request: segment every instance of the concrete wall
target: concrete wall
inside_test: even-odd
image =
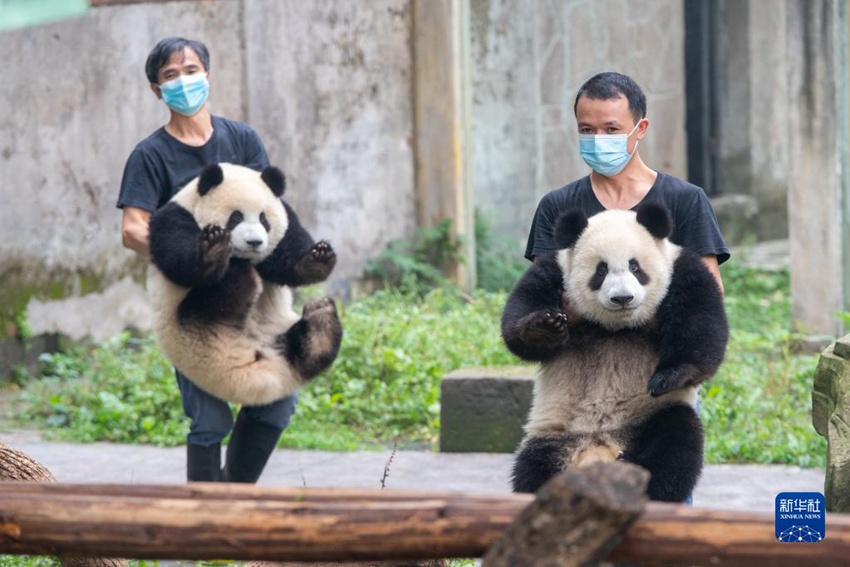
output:
[[[726,227],[727,238],[737,242],[750,236],[760,240],[786,238],[788,234],[787,206],[788,174],[791,156],[790,140],[787,135],[789,118],[789,67],[792,59],[805,57],[803,53],[790,46],[788,36],[785,32],[788,15],[787,3],[770,0],[736,0],[721,2],[719,54],[720,76],[720,132],[719,145],[723,183],[722,194],[745,196],[756,207],[753,215],[737,215],[744,223]]]
[[[523,251],[536,204],[544,194],[590,172],[578,155],[576,124],[572,110],[575,93],[585,80],[597,72],[613,70],[632,76],[645,91],[648,99],[649,136],[640,143],[640,154],[650,166],[683,178],[687,175],[684,93],[684,16],[682,0],[607,0],[600,2],[593,0],[471,0],[472,18],[474,178],[476,206],[493,220],[496,232],[507,236]]]
[[[348,291],[345,280],[360,275],[365,261],[391,239],[411,236],[414,232],[410,84],[410,17],[407,0],[379,0],[363,5],[344,1],[206,0],[98,8],[77,19],[0,34],[0,57],[5,63],[5,79],[0,85],[0,291],[4,320],[29,303],[29,323],[35,333],[59,330],[77,336],[105,337],[130,324],[146,328],[146,300],[140,284],[143,264],[120,246],[120,212],[115,207],[123,166],[134,144],[167,121],[167,108],[150,92],[143,70],[146,55],[159,38],[179,34],[204,40],[211,52],[211,112],[251,123],[262,135],[273,163],[281,166],[289,175],[288,198],[313,234],[331,240],[341,256],[331,287],[340,294]]]

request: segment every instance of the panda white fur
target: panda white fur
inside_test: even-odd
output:
[[[525,436],[517,452],[513,473],[513,487],[515,492],[534,492],[561,470],[599,460],[623,459],[641,465],[652,474],[647,493],[652,500],[682,501],[692,493],[703,467],[703,432],[695,408],[697,386],[714,375],[725,355],[728,327],[721,291],[699,256],[668,241],[673,224],[666,208],[648,203],[633,211],[611,210],[587,218],[579,208],[567,212],[556,222],[555,237],[561,252],[538,259],[511,291],[502,316],[502,334],[508,348],[522,359],[541,362]]]
[[[327,297],[305,306],[301,318],[293,311],[291,287],[321,282],[332,272],[337,255],[326,241],[315,243],[289,206],[282,199],[286,181],[281,171],[271,166],[260,172],[228,163],[206,166],[205,170],[151,216],[150,231],[151,268],[148,273],[148,287],[155,311],[155,333],[158,344],[176,368],[203,389],[222,400],[251,405],[265,404],[286,396],[331,365],[337,355],[343,334],[334,302]]]

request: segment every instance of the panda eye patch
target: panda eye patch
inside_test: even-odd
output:
[[[270,224],[267,219],[265,212],[260,213],[260,221],[261,225],[265,228],[266,232],[270,232]]]
[[[239,211],[235,211],[231,213],[231,214],[228,220],[226,229],[232,230],[244,220],[243,214]]]
[[[631,259],[629,262],[629,267],[630,271],[638,281],[642,285],[647,285],[649,282],[649,277],[647,273],[643,270],[639,263],[636,259]]]
[[[608,266],[606,262],[600,261],[597,265],[594,274],[591,279],[589,283],[590,288],[594,291],[598,291],[602,286],[608,273]]]

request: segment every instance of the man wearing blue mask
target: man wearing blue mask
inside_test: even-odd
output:
[[[561,212],[578,206],[589,216],[607,209],[634,209],[638,204],[651,202],[664,205],[673,216],[674,226],[670,239],[674,242],[699,254],[723,291],[723,286],[719,266],[730,257],[729,250],[720,232],[716,217],[707,197],[701,188],[648,167],[639,156],[638,144],[647,134],[649,121],[646,117],[646,99],[642,89],[630,78],[619,73],[607,72],[594,75],[581,86],[575,98],[574,111],[577,120],[579,149],[582,158],[591,170],[590,174],[545,195],[539,204],[533,220],[525,255],[529,260],[558,250],[551,233]]]
[[[261,170],[270,164],[261,140],[254,130],[242,123],[211,115],[208,110],[210,56],[206,46],[198,41],[174,37],[161,40],[147,57],[145,71],[153,93],[166,104],[170,114],[168,122],[136,146],[126,163],[118,203],[122,211],[122,239],[124,246],[146,258],[150,258],[148,233],[149,221],[153,211],[166,204],[179,189],[199,174],[204,166],[213,163],[229,162]],[[191,420],[187,443],[187,480],[194,481],[256,482],[295,410],[298,398],[294,395],[265,406],[243,406],[234,422],[229,404],[207,393],[176,371],[184,411]],[[223,470],[221,464],[221,441],[232,430]]]
[[[722,293],[723,287],[719,266],[730,257],[729,250],[721,234],[715,214],[703,189],[675,177],[652,169],[643,162],[638,151],[639,142],[647,135],[649,121],[646,117],[646,99],[642,89],[629,77],[615,72],[604,72],[591,77],[580,88],[573,103],[577,124],[580,155],[591,170],[590,174],[545,195],[539,204],[532,223],[525,255],[530,261],[554,252],[559,249],[552,236],[556,221],[562,212],[578,206],[589,216],[610,209],[634,209],[641,203],[655,203],[663,205],[670,211],[674,225],[670,238],[675,244],[691,249],[700,256],[716,280]],[[568,321],[578,316],[569,307],[569,297],[564,297],[562,302]]]

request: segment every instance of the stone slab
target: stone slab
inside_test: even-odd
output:
[[[440,452],[463,452],[512,453],[522,438],[525,423],[532,401],[535,368],[528,366],[461,369],[450,373],[443,378],[441,389],[441,411]]]

